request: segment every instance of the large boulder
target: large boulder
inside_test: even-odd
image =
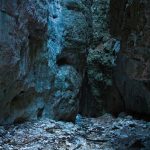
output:
[[[54,86],[54,91],[55,91],[52,99],[53,111],[54,115],[53,115],[56,120],[74,121],[76,116],[78,112],[79,104],[79,99],[78,94],[80,89],[81,83],[81,77],[80,75],[73,67],[69,66],[66,65],[61,67],[55,77]]]

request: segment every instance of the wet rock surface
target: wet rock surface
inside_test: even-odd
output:
[[[110,114],[105,114],[104,116],[97,118],[84,118],[79,115],[76,118],[76,122],[75,124],[67,122],[58,122],[48,119],[44,119],[37,121],[31,122],[27,122],[23,124],[19,124],[7,126],[0,126],[0,149],[3,150],[101,150],[143,150],[148,150],[150,146],[150,122],[146,122],[141,120],[136,120],[129,116],[114,118]]]

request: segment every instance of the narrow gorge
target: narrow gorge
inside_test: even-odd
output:
[[[51,150],[56,149],[65,150],[86,149],[84,150],[113,149],[124,150],[131,149],[143,149],[148,150],[150,146],[150,43],[150,0],[0,0],[0,150],[18,149],[25,150],[36,150],[40,149]],[[29,140],[29,144],[22,145],[22,141],[18,144],[14,145],[10,142],[11,138],[18,139],[20,134],[22,140],[27,132],[29,138],[37,130],[37,134],[42,136],[44,141],[40,144]],[[69,137],[64,141],[71,144],[67,149],[66,142],[63,146],[54,137],[55,135],[64,137],[71,136],[76,137],[75,143],[69,141]],[[48,144],[47,147],[42,147],[48,133],[53,135],[48,141],[53,141],[54,145]],[[101,138],[98,142],[100,147],[97,146],[97,141],[96,136]],[[26,130],[31,128],[32,133]],[[85,137],[87,133],[91,138]],[[92,142],[92,146],[87,142]],[[34,141],[37,138],[33,136]],[[22,133],[18,133],[20,129]]]

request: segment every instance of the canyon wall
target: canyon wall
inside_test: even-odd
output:
[[[142,114],[146,116],[150,115],[150,88],[149,90],[150,81],[149,83],[150,77],[150,49],[150,0],[138,1],[135,0],[126,2],[127,1],[121,2],[116,5],[117,1],[113,0],[111,4],[111,8],[110,17],[112,18],[110,21],[110,31],[112,35],[116,37],[121,39],[121,50],[117,61],[117,65],[114,71],[114,77],[115,83],[124,103],[125,110],[128,112],[138,114]],[[118,24],[114,23],[118,21]],[[121,16],[117,16],[117,14],[120,15]]]
[[[150,13],[149,9],[150,3],[148,0],[141,1],[115,0],[45,0],[0,0],[0,105],[0,124],[20,123],[28,120],[32,120],[47,117],[58,120],[73,121],[78,113],[88,116],[98,116],[106,112],[110,112],[116,114],[123,111],[145,115],[149,115],[150,113],[149,65],[150,59],[149,55],[150,47],[149,29],[150,25]]]

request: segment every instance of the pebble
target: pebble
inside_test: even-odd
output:
[[[77,116],[77,119],[75,124],[72,123],[59,121],[59,122],[53,120],[47,119],[40,120],[38,121],[15,125],[9,126],[10,128],[0,127],[0,135],[3,137],[0,137],[0,150],[107,150],[126,149],[130,149],[130,145],[133,145],[134,141],[138,141],[140,140],[144,146],[143,150],[150,148],[150,123],[140,120],[136,120],[131,117],[127,116],[115,118],[108,114],[105,114],[104,116],[97,118],[85,118],[80,115]],[[139,149],[141,148],[139,144]]]

